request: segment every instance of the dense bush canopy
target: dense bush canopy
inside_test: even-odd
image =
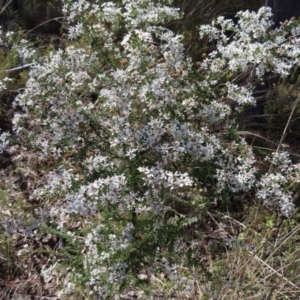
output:
[[[191,240],[185,242],[186,227],[197,240],[197,225],[204,211],[213,205],[227,202],[252,202],[257,198],[269,209],[288,218],[294,211],[294,198],[299,182],[300,166],[292,162],[284,146],[280,143],[276,151],[258,156],[249,143],[239,135],[236,119],[246,107],[256,105],[252,90],[268,71],[285,78],[299,65],[300,28],[296,23],[288,22],[289,38],[284,27],[271,32],[271,10],[263,6],[257,13],[246,11],[237,13],[238,23],[219,16],[212,24],[199,26],[199,39],[208,38],[216,48],[198,63],[187,56],[181,37],[162,25],[180,17],[179,10],[170,6],[171,1],[122,0],[122,4],[64,0],[63,12],[68,23],[68,45],[41,57],[25,40],[15,45],[10,37],[14,34],[1,32],[1,42],[17,52],[23,63],[31,64],[26,86],[15,98],[14,105],[13,131],[0,134],[0,151],[15,154],[25,149],[35,157],[39,170],[38,178],[30,190],[28,201],[36,205],[29,213],[6,217],[3,222],[6,234],[11,236],[20,231],[27,237],[34,238],[46,230],[61,237],[61,257],[42,268],[41,273],[46,282],[54,268],[61,271],[69,283],[56,291],[56,295],[67,297],[80,286],[84,296],[99,299],[116,299],[132,290],[138,291],[148,299],[155,299],[161,291],[157,286],[159,282],[151,279],[162,273],[167,277],[167,291],[189,290],[197,276],[192,272],[182,273],[182,269],[198,264],[194,259],[198,250]],[[0,87],[3,92],[10,78],[3,78]],[[75,255],[77,260],[74,264],[65,257]],[[190,243],[188,256],[182,243]],[[261,168],[259,162],[264,159],[268,168]],[[239,80],[242,73],[248,80]]]

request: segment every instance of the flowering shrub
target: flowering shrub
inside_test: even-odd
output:
[[[83,255],[79,266],[70,266],[74,284],[59,292],[68,294],[77,284],[84,285],[84,295],[97,295],[98,299],[116,298],[137,285],[146,290],[145,284],[162,271],[173,285],[173,289],[191,285],[193,274],[189,274],[179,282],[180,264],[187,265],[192,262],[183,257],[185,228],[198,222],[202,208],[207,202],[222,201],[229,195],[233,201],[238,197],[262,199],[266,206],[288,216],[293,210],[292,186],[299,182],[299,166],[293,165],[286,152],[277,152],[270,158],[273,169],[261,175],[253,148],[244,140],[230,133],[236,127],[235,116],[248,105],[256,105],[251,90],[267,70],[286,77],[292,68],[299,64],[299,26],[294,28],[291,39],[286,39],[283,27],[269,35],[271,9],[263,7],[258,13],[240,12],[238,24],[220,17],[211,26],[200,26],[200,37],[207,35],[217,43],[216,50],[200,63],[195,64],[187,57],[180,37],[161,25],[180,16],[178,10],[169,6],[170,1],[123,0],[121,6],[109,2],[102,4],[80,0],[76,2],[64,0],[64,11],[69,27],[70,45],[64,50],[53,52],[47,57],[40,57],[33,62],[26,87],[15,99],[14,106],[18,111],[13,118],[14,132],[19,142],[37,154],[45,174],[30,196],[30,200],[40,205],[31,216],[30,223],[12,219],[5,220],[6,229],[11,232],[21,226],[28,235],[36,234],[43,224],[60,234]],[[6,132],[0,136],[0,149],[9,149]],[[239,83],[237,78],[241,72],[249,74],[248,85]],[[74,221],[82,231],[78,235],[69,229]],[[25,52],[18,48],[18,52],[27,57]]]

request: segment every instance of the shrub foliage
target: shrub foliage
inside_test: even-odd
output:
[[[40,175],[27,200],[34,204],[32,211],[23,215],[5,217],[3,225],[8,236],[20,230],[27,236],[32,237],[48,232],[59,237],[60,258],[40,271],[44,279],[55,269],[64,271],[69,283],[58,291],[58,295],[67,295],[78,289],[86,297],[101,299],[115,299],[133,290],[141,296],[156,297],[165,290],[171,295],[176,291],[192,289],[197,275],[186,270],[202,263],[197,261],[198,249],[192,240],[201,240],[198,231],[204,212],[215,204],[235,204],[240,201],[250,202],[257,198],[269,209],[287,217],[295,211],[293,202],[299,183],[299,165],[293,164],[284,146],[280,144],[275,152],[262,155],[268,168],[260,167],[261,155],[257,155],[250,144],[240,137],[236,120],[246,107],[256,105],[251,92],[268,71],[285,78],[299,63],[300,28],[295,21],[270,33],[270,8],[263,7],[256,13],[247,11],[239,13],[237,24],[220,16],[212,24],[199,26],[200,39],[206,36],[215,44],[215,49],[200,62],[194,62],[186,55],[181,37],[162,25],[179,18],[179,11],[171,6],[169,1],[124,0],[119,4],[64,0],[63,10],[68,26],[68,46],[44,56],[38,55],[24,42],[14,46],[25,63],[32,63],[25,88],[14,99],[13,133],[4,132],[0,137],[0,151],[15,153],[24,148],[36,157]],[[8,78],[3,78],[0,87],[4,92]]]

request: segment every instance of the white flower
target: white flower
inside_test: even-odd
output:
[[[6,149],[9,144],[8,138],[9,136],[9,134],[4,132],[4,134],[3,132],[0,136],[0,154]]]

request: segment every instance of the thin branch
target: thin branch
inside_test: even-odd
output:
[[[248,136],[251,135],[260,139],[267,141],[268,143],[276,145],[276,143],[264,137],[259,134],[253,133],[255,132],[245,131],[238,131],[237,134],[240,135]]]
[[[287,278],[281,274],[267,263],[256,255],[253,251],[249,250],[247,250],[257,261],[261,263],[265,266],[275,274],[281,278],[286,282],[295,288],[299,291],[300,289],[300,287],[297,286],[293,283]]]
[[[0,15],[3,13],[6,8],[12,1],[13,0],[9,0],[7,4],[3,7],[0,13]]]
[[[41,26],[44,26],[42,25],[49,23],[47,22],[56,21],[66,18],[64,17],[55,17],[57,18],[53,18],[46,21],[42,23],[30,30],[25,33],[27,34],[33,31]]]
[[[10,69],[6,70],[7,73],[10,73],[11,72],[23,70],[29,68],[34,65],[34,63],[31,63],[27,64],[20,66]]]
[[[285,127],[279,143],[275,153],[278,153],[282,144],[283,141],[286,135],[287,130],[290,124],[291,120],[296,108],[298,103],[300,100],[300,94],[299,92],[296,100],[297,101],[295,101],[291,112],[288,120]],[[269,170],[270,173],[272,171],[273,165],[272,163]]]
[[[283,133],[281,139],[277,148],[276,152],[278,152],[282,143],[284,139],[289,125],[291,121],[293,115],[295,111],[297,105],[300,99],[300,93],[299,93],[296,100],[294,104],[288,120]]]

